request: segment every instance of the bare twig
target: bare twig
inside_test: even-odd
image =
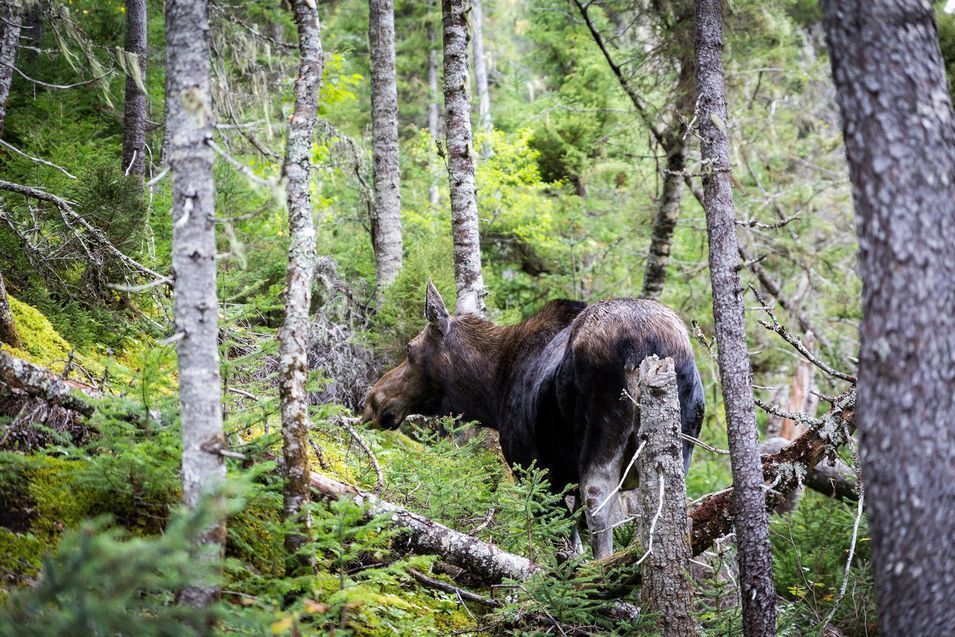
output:
[[[360,435],[348,421],[353,419],[341,417],[336,420],[343,427],[362,449],[369,459],[373,466],[376,476],[376,486],[374,490],[374,494],[379,494],[385,486],[383,475],[380,465],[375,455],[364,439]]]
[[[658,521],[662,512],[665,494],[665,483],[662,475],[658,473],[659,489],[659,498],[657,510],[652,520],[648,535],[648,546],[645,552],[634,564],[638,566],[652,553],[653,547],[653,535]]]
[[[277,180],[265,179],[256,175],[252,169],[240,162],[211,139],[207,139],[206,142],[215,152],[234,168],[255,184],[271,190],[278,182]]]
[[[76,176],[71,173],[64,168],[58,165],[44,159],[32,156],[18,149],[4,140],[0,139],[0,145],[34,162],[54,168],[58,170],[71,179],[76,179]]]
[[[161,279],[167,285],[172,285],[172,279],[158,273],[135,260],[116,248],[100,230],[88,222],[74,210],[67,200],[39,189],[10,182],[0,180],[0,189],[21,194],[28,197],[52,203],[62,212],[84,228],[100,247],[112,254],[128,267],[156,279]]]
[[[4,64],[11,68],[23,78],[32,83],[48,88],[61,90],[70,89],[95,83],[107,77],[113,73],[115,69],[110,69],[100,76],[86,80],[70,84],[63,85],[50,83],[35,79],[27,75],[17,67],[11,64]]]
[[[857,542],[859,526],[863,514],[864,496],[863,492],[858,499],[857,511],[853,527],[849,552],[845,567],[843,580],[840,587],[839,593],[832,607],[823,624],[824,627],[829,625],[833,618],[837,610],[840,603],[844,597],[846,592],[853,558]]]
[[[711,452],[722,455],[730,455],[730,451],[722,449],[712,446],[693,436],[680,432],[680,438],[693,444],[702,447]]]
[[[762,306],[764,310],[770,318],[770,322],[760,320],[759,322],[768,329],[776,333],[792,346],[805,358],[810,362],[823,371],[832,376],[854,384],[856,381],[856,377],[837,370],[824,363],[814,356],[802,342],[788,331],[784,326],[780,324],[771,308],[762,297],[758,290],[750,284],[750,288]]]
[[[502,604],[496,600],[486,598],[477,594],[441,581],[427,576],[417,570],[409,568],[407,572],[416,580],[426,586],[449,593],[455,594],[461,599],[483,605],[492,608],[498,608]]]
[[[755,404],[768,413],[787,419],[806,424],[810,426],[817,426],[823,422],[819,419],[808,416],[807,414],[783,410],[774,405],[754,397]]]

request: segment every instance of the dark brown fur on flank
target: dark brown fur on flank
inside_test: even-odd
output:
[[[632,402],[623,395],[626,367],[635,366],[651,354],[674,359],[681,406],[682,430],[696,437],[702,422],[704,405],[702,388],[686,326],[672,310],[652,300],[616,299],[591,304],[564,300],[550,301],[539,313],[513,326],[498,326],[473,315],[450,316],[437,290],[429,283],[425,312],[430,324],[408,344],[408,357],[379,380],[366,399],[364,419],[385,428],[396,428],[410,412],[432,415],[454,414],[498,430],[506,461],[524,466],[534,463],[549,470],[555,489],[579,483],[597,558],[612,550],[612,534],[593,531],[608,528],[617,517],[616,504],[600,507],[619,480],[636,447]],[[692,445],[684,442],[684,462],[688,469]]]

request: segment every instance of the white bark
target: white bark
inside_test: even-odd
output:
[[[485,314],[485,291],[481,268],[481,259],[470,114],[471,110],[469,91],[467,9],[466,0],[442,0],[443,15],[445,122],[452,215],[452,229],[454,248],[454,265],[457,293],[456,311],[460,314],[468,313]]]
[[[175,275],[174,308],[179,374],[180,409],[183,445],[182,458],[183,497],[190,508],[196,507],[204,496],[221,487],[225,477],[225,466],[220,452],[224,447],[218,343],[214,208],[213,150],[206,142],[213,137],[213,122],[209,74],[210,66],[209,29],[207,3],[203,0],[166,0],[166,122],[172,183],[172,215],[173,225],[172,264]],[[199,539],[198,559],[214,561],[221,559],[225,538],[225,518],[220,516],[218,523]],[[218,590],[206,584],[182,591],[181,600],[192,605],[208,605],[218,596]]]
[[[309,313],[316,260],[316,237],[309,194],[311,141],[317,117],[317,110],[324,63],[316,5],[308,0],[292,0],[291,4],[299,36],[300,66],[294,89],[295,105],[290,123],[283,172],[286,184],[289,230],[289,247],[286,285],[285,322],[279,333],[279,371],[285,481],[283,496],[285,520],[301,522],[306,534],[288,533],[285,539],[287,558],[291,570],[306,566],[295,554],[307,540],[309,519],[300,519],[303,507],[309,499],[308,431],[309,427],[308,396],[306,389],[308,373],[307,348],[309,333]]]
[[[396,279],[402,264],[402,254],[399,147],[398,142],[398,113],[395,50],[394,0],[369,0],[369,40],[371,60],[372,144],[374,195],[371,224],[376,262],[378,289],[384,289]]]
[[[492,131],[492,126],[487,63],[484,44],[484,31],[483,26],[484,18],[481,0],[472,0],[473,48],[475,83],[478,101],[478,125],[483,131],[488,132]],[[490,150],[490,145],[486,143],[483,152],[485,156]]]
[[[440,137],[440,112],[439,73],[438,69],[439,61],[439,55],[436,32],[433,22],[429,19],[428,28],[429,50],[428,75],[429,87],[428,122],[428,128],[431,139],[432,150]],[[437,181],[438,177],[433,152],[429,153],[432,176],[432,182],[429,188],[429,201],[435,209],[440,203]],[[429,3],[429,7],[433,6],[433,1]]]
[[[0,0],[0,54],[0,133],[2,133],[6,112],[8,98],[18,51],[22,20],[24,19],[21,0]]]

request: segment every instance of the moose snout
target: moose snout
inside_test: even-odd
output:
[[[370,423],[374,428],[381,429],[394,429],[399,426],[404,417],[398,405],[392,404],[378,395],[373,389],[366,398],[362,419],[363,424]]]

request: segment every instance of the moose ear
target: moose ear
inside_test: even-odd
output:
[[[440,294],[434,285],[432,280],[429,279],[426,294],[424,314],[428,321],[442,334],[447,334],[450,327],[450,316],[448,311]]]

